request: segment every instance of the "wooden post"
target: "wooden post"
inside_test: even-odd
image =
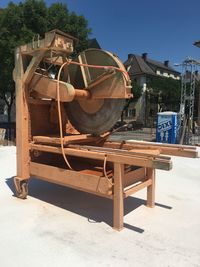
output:
[[[24,74],[23,61],[22,56],[20,50],[20,48],[17,48],[15,52],[15,64],[14,77],[16,85],[16,132],[17,154],[17,178],[21,180],[25,180],[29,178],[30,174],[29,165],[29,152],[28,135],[29,137],[28,130],[28,122],[29,118],[27,100],[26,89],[25,85],[23,81]]]
[[[152,183],[147,188],[147,206],[153,208],[155,205],[155,169],[151,168],[146,168],[146,171],[147,179],[150,179]]]
[[[113,206],[114,204],[113,211],[113,228],[119,231],[123,229],[123,222],[124,210],[123,191],[123,181],[124,169],[124,165],[119,163],[114,163],[114,193]]]

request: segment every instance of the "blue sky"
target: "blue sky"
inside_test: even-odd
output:
[[[150,58],[161,61],[170,60],[171,65],[182,62],[188,55],[198,60],[200,59],[200,49],[193,45],[194,41],[200,40],[200,0],[150,0],[132,1],[128,0],[65,0],[60,2],[67,4],[70,11],[74,11],[78,14],[84,15],[88,21],[89,25],[92,29],[92,33],[91,38],[96,37],[102,48],[116,53],[123,61],[126,60],[128,53],[133,53],[140,54],[147,52]],[[5,0],[0,0],[0,6],[5,7],[9,1]],[[48,0],[45,2],[49,5],[59,1]],[[20,1],[14,0],[15,4]]]

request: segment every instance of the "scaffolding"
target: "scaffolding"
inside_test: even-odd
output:
[[[185,130],[185,140],[186,144],[190,144],[191,142],[192,134],[193,130],[194,108],[195,92],[196,82],[198,78],[198,69],[200,65],[200,62],[191,58],[187,58],[187,59],[183,61],[182,65],[181,86],[181,97],[180,106],[181,124]],[[186,127],[183,126],[186,125]]]

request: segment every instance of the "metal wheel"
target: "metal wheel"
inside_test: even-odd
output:
[[[22,182],[19,178],[15,177],[14,180],[15,189],[15,193],[16,197],[17,197],[21,199],[26,199],[28,194],[28,180],[22,180]]]

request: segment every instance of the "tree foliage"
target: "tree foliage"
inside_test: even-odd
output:
[[[33,37],[37,34],[39,34],[41,38],[44,37],[45,32],[55,29],[61,30],[79,39],[79,42],[76,48],[76,53],[86,48],[88,43],[88,36],[91,31],[88,27],[88,21],[81,15],[77,15],[73,12],[69,12],[66,4],[60,3],[55,3],[48,7],[46,5],[44,0],[26,0],[17,4],[10,2],[5,9],[0,9],[0,86],[0,96],[6,103],[8,107],[8,113],[12,105],[14,98],[15,86],[12,78],[12,74],[14,67],[14,49],[18,46],[32,41]]]
[[[179,106],[180,102],[181,92],[181,81],[170,78],[160,77],[154,77],[147,83],[147,87],[152,89],[152,93],[159,93],[160,91],[160,94],[159,94],[162,100],[162,104],[163,103],[168,107],[175,107]]]
[[[133,100],[137,100],[142,94],[142,86],[138,85],[138,84],[133,78],[131,81],[132,88]]]

